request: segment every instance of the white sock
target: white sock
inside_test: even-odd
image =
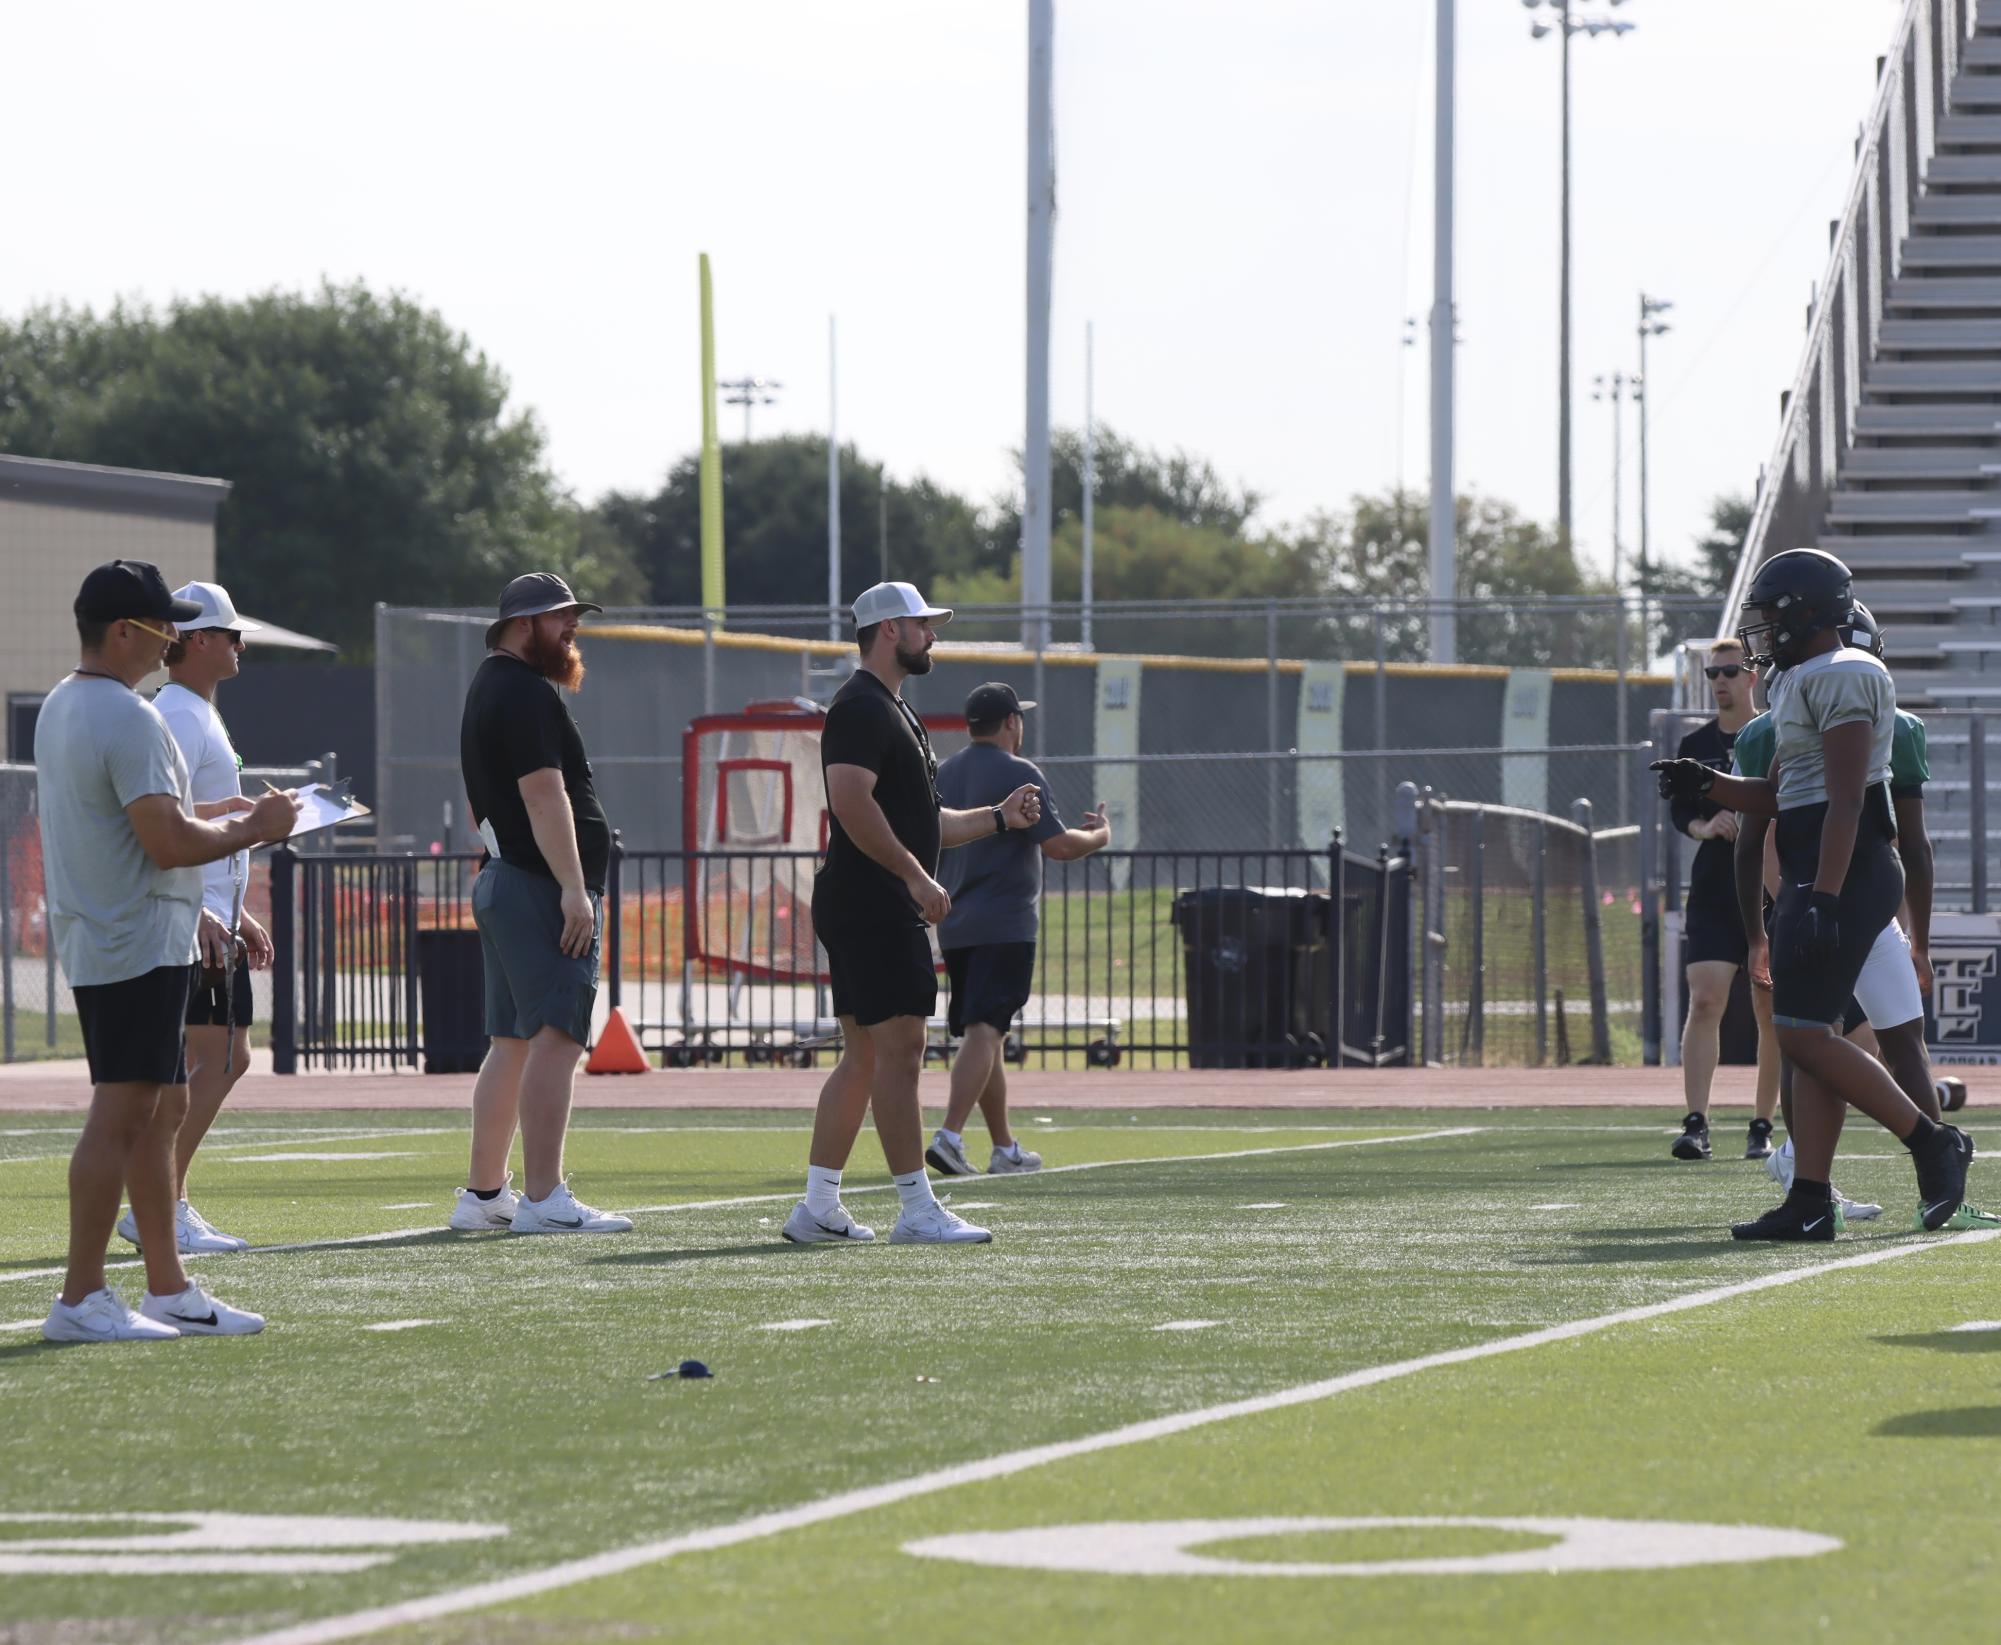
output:
[[[840,1204],[839,1194],[842,1172],[809,1165],[805,1198],[807,1209],[816,1216],[831,1214]]]
[[[948,1144],[954,1147],[962,1147],[963,1143],[962,1134],[945,1128],[941,1126],[936,1133],[937,1140]]]
[[[1004,1146],[996,1145],[994,1149],[995,1154],[1006,1157],[1013,1161],[1019,1162],[1021,1155],[1020,1143],[1016,1142]]]
[[[917,1171],[893,1177],[903,1211],[908,1212],[922,1211],[935,1203],[935,1197],[927,1174],[921,1166]]]

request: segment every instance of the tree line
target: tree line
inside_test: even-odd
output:
[[[233,488],[217,520],[218,575],[263,617],[336,640],[351,657],[369,655],[374,603],[486,605],[510,575],[554,567],[605,605],[699,603],[699,493],[696,453],[674,462],[658,490],[575,498],[551,471],[544,432],[531,412],[510,407],[506,374],[438,314],[399,294],[331,283],[314,292],[117,305],[105,313],[53,304],[0,323],[0,449],[17,455],[227,478]],[[1094,587],[1097,600],[1413,599],[1427,590],[1426,499],[1407,490],[1365,495],[1292,524],[1265,524],[1262,498],[1193,454],[1155,452],[1101,428],[1094,453]],[[1019,496],[971,499],[925,478],[899,479],[851,445],[841,447],[842,583],[851,592],[887,574],[916,581],[938,600],[970,606],[1019,598]],[[1495,498],[1459,498],[1459,596],[1481,603],[1459,623],[1464,661],[1611,664],[1621,645],[1613,613],[1562,616],[1509,607],[1509,599],[1610,594],[1548,527]],[[804,604],[826,587],[826,441],[789,436],[723,447],[725,539],[731,604]],[[1281,649],[1294,654],[1424,657],[1426,620],[1419,613],[1391,620],[1288,619]],[[1724,498],[1693,558],[1656,567],[1651,594],[1715,605],[1733,569],[1750,511],[1743,499]],[[1058,601],[1081,595],[1082,436],[1062,430],[1053,441],[1052,585]],[[1263,630],[1228,633],[1194,613],[1097,640],[1108,648],[1262,654]],[[1636,664],[1645,645],[1629,632],[1625,651]]]

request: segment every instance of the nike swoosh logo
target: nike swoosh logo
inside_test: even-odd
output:
[[[1826,1216],[1804,1225],[1804,1231],[1810,1233],[1827,1220]]]
[[[549,1226],[575,1229],[583,1226],[583,1218],[578,1218],[565,1221],[561,1219],[546,1219]]]
[[[1937,1203],[1928,1204],[1923,1207],[1923,1213],[1927,1218],[1935,1211],[1940,1208],[1950,1204],[1952,1202],[1935,1202]]]
[[[205,1317],[174,1315],[166,1322],[179,1326],[185,1325],[215,1327],[218,1323],[218,1316],[212,1311]]]

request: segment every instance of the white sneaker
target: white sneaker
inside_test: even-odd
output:
[[[1879,1218],[1883,1212],[1883,1206],[1875,1203],[1855,1201],[1844,1194],[1837,1188],[1831,1188],[1832,1197],[1846,1221],[1853,1222],[1869,1221]]]
[[[41,1331],[46,1341],[60,1343],[170,1340],[182,1334],[177,1328],[133,1311],[110,1289],[99,1289],[72,1307],[56,1299]]]
[[[948,1140],[941,1130],[924,1153],[927,1166],[943,1175],[957,1177],[970,1177],[978,1173],[964,1152],[963,1139],[957,1143]]]
[[[210,1297],[199,1281],[191,1279],[188,1288],[177,1295],[158,1297],[149,1292],[141,1299],[140,1312],[147,1320],[170,1326],[181,1335],[242,1336],[260,1333],[266,1324],[263,1316],[223,1304]]]
[[[803,1200],[793,1209],[781,1231],[783,1239],[797,1244],[832,1243],[867,1243],[876,1239],[873,1229],[855,1221],[844,1206],[837,1204],[832,1213],[822,1217],[810,1211]]]
[[[1039,1153],[1021,1148],[1017,1144],[1013,1153],[998,1149],[993,1150],[988,1168],[988,1174],[1013,1174],[1039,1171],[1043,1165],[1043,1158]]]
[[[538,1202],[522,1197],[518,1199],[510,1228],[514,1234],[563,1233],[618,1233],[628,1231],[633,1227],[631,1219],[591,1207],[578,1200],[565,1182],[559,1184],[546,1198]]]
[[[447,1224],[450,1228],[460,1231],[504,1230],[511,1226],[523,1197],[511,1188],[511,1173],[503,1178],[503,1184],[495,1197],[485,1201],[469,1188],[458,1188],[455,1206]]]
[[[216,1230],[184,1200],[176,1205],[176,1245],[181,1255],[207,1255],[233,1253],[248,1250],[248,1241]],[[115,1226],[116,1234],[138,1248],[142,1248],[135,1220],[129,1208],[121,1216]]]
[[[917,1211],[904,1210],[899,1216],[890,1237],[891,1244],[928,1243],[950,1244],[992,1242],[992,1232],[967,1221],[934,1201]]]
[[[247,1239],[225,1233],[217,1229],[185,1199],[177,1202],[177,1237],[180,1252],[184,1254],[204,1254],[246,1251],[250,1247]]]
[[[1765,1159],[1765,1169],[1768,1176],[1780,1186],[1783,1192],[1789,1192],[1795,1172],[1795,1156],[1792,1138],[1788,1135],[1784,1143]]]

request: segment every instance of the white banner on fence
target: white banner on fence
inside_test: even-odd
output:
[[[1138,755],[1142,666],[1137,658],[1105,657],[1097,663],[1094,744],[1097,753],[1120,761],[1096,766],[1095,798],[1105,801],[1115,849],[1131,849],[1138,838],[1140,768],[1128,758]],[[1130,864],[1125,858],[1113,863],[1114,885],[1124,890]]]
[[[1551,712],[1552,680],[1549,669],[1511,669],[1505,687],[1502,721],[1502,747],[1507,750],[1548,748]],[[1512,755],[1502,760],[1502,796],[1505,804],[1537,812],[1550,812],[1547,755]]]
[[[1343,724],[1346,669],[1342,662],[1309,661],[1302,665],[1296,746],[1301,754],[1338,754],[1343,751]],[[1345,833],[1344,763],[1337,759],[1302,760],[1297,767],[1297,807],[1300,845],[1309,850],[1325,849],[1337,829]]]

